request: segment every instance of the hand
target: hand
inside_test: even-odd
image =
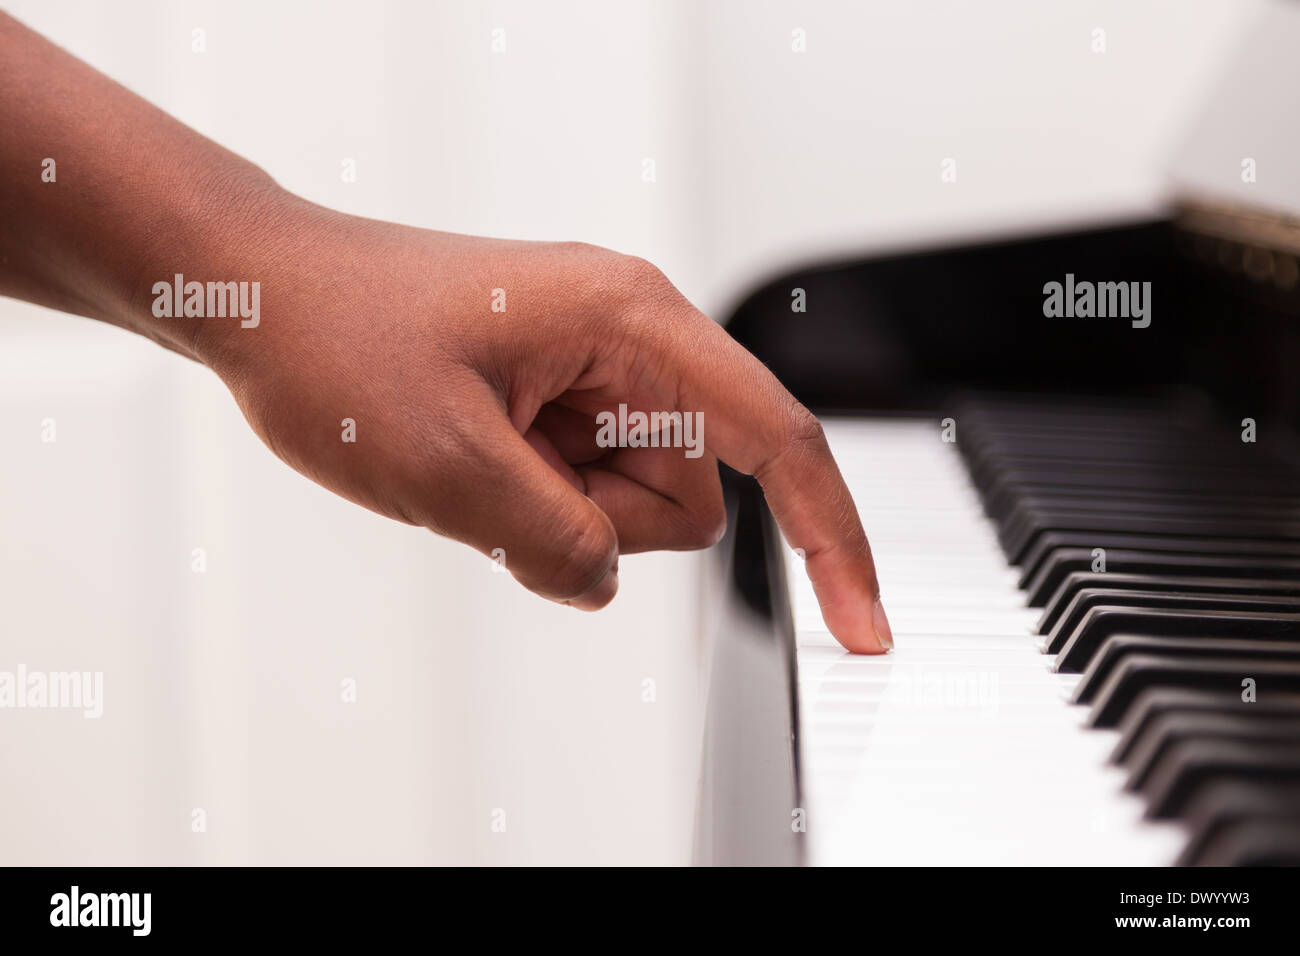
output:
[[[294,198],[254,166],[198,135],[5,15],[0,13],[0,164],[15,173],[0,182],[0,292],[123,326],[210,365],[223,377],[258,435],[286,462],[329,489],[382,514],[452,536],[504,561],[519,582],[548,598],[591,610],[609,603],[617,589],[617,554],[660,548],[702,548],[719,538],[724,519],[715,459],[758,478],[789,543],[802,550],[829,629],[850,650],[877,654],[892,646],[867,540],[819,425],[756,360],[695,309],[650,264],[590,246],[496,241],[434,232],[345,216]],[[703,453],[690,458],[682,448],[607,448],[597,441],[596,416],[623,404],[633,412],[679,413],[703,421]],[[173,317],[157,298],[177,273],[200,283],[258,283],[258,318]],[[34,156],[58,165],[42,171]]]
[[[723,535],[725,520],[716,459],[757,477],[790,544],[802,549],[828,628],[849,650],[875,654],[892,647],[867,540],[819,424],[756,359],[687,302],[657,269],[641,260],[585,245],[501,241],[434,232],[347,216],[280,194],[257,216],[258,234],[220,276],[260,281],[260,322],[251,329],[232,319],[162,320],[195,323],[191,348],[224,378],[256,433],[288,464],[334,492],[379,513],[447,535],[499,557],[519,582],[544,597],[585,609],[602,608],[617,593],[619,553],[707,547]],[[702,422],[703,454],[690,458],[683,447],[608,448],[597,445],[597,415],[622,405],[634,412],[679,412]]]

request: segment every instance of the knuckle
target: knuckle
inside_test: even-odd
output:
[[[592,319],[594,332],[601,336],[608,331],[611,321],[629,321],[634,327],[640,315],[670,301],[677,294],[674,286],[656,266],[642,258],[579,242],[560,243],[559,261],[567,272],[578,310]]]
[[[646,259],[635,256],[620,256],[618,261],[612,266],[610,278],[620,293],[629,300],[660,300],[673,294],[675,290],[671,283],[661,270]]]
[[[613,333],[619,341],[652,342],[662,332],[665,318],[676,314],[675,306],[681,297],[668,278],[655,266],[643,258],[598,249],[586,261],[588,266],[583,272],[581,304],[589,334],[598,342],[604,342]]]
[[[822,445],[825,441],[825,431],[819,419],[800,403],[793,401],[787,418],[782,445],[783,450],[796,449]]]
[[[639,256],[629,255],[622,258],[621,266],[630,281],[648,284],[654,284],[666,281],[664,275],[654,264]]]
[[[766,483],[767,477],[781,467],[781,463],[791,455],[798,456],[806,451],[824,449],[826,442],[824,428],[818,419],[808,409],[791,397],[788,410],[781,423],[768,452],[754,468],[752,472],[761,483]]]
[[[604,247],[581,241],[562,241],[554,244],[555,248],[565,257],[593,261],[617,255]]]

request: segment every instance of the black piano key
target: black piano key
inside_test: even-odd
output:
[[[1009,560],[1017,565],[1038,537],[1048,531],[1120,532],[1129,534],[1293,540],[1300,540],[1300,522],[1294,509],[1246,511],[1227,507],[1197,510],[1144,508],[1134,512],[1098,507],[1041,507],[1022,503],[998,527],[998,540]]]
[[[1122,606],[1104,605],[1090,608],[1066,640],[1055,661],[1054,670],[1066,673],[1081,672],[1088,665],[1097,649],[1107,637],[1121,633],[1176,637],[1251,638],[1262,640],[1300,640],[1300,613],[1201,610],[1187,611],[1164,608],[1135,609]]]
[[[1300,783],[1300,748],[1293,743],[1226,741],[1195,739],[1177,742],[1163,754],[1149,773],[1140,791],[1147,804],[1147,815],[1154,819],[1169,819],[1180,815],[1200,789],[1211,783],[1224,780],[1265,780],[1280,783]]]
[[[977,487],[990,491],[1008,481],[1029,485],[1055,484],[1065,488],[1087,480],[1095,484],[1132,490],[1151,486],[1158,481],[1161,486],[1192,492],[1214,492],[1237,491],[1242,494],[1294,494],[1295,467],[1248,452],[1234,460],[1221,445],[1206,451],[1222,461],[1194,464],[1184,460],[1192,450],[1161,449],[1140,457],[1099,456],[1087,454],[1057,454],[1044,447],[1043,454],[1034,454],[1035,449],[1002,447],[977,448],[967,441],[961,447],[966,454],[965,463]]]
[[[1209,840],[1198,855],[1195,865],[1214,867],[1300,866],[1300,824],[1290,820],[1274,820],[1249,818],[1226,825]]]
[[[1174,575],[1182,577],[1221,577],[1283,582],[1300,582],[1300,558],[1271,556],[1216,556],[1212,559],[1195,553],[1183,554],[1126,549],[1112,549],[1105,552],[1105,572],[1093,571],[1098,559],[1092,547],[1061,547],[1046,556],[1040,571],[1031,579],[1022,578],[1021,587],[1027,591],[1027,605],[1044,606],[1071,574],[1084,573],[1098,576],[1098,583],[1104,584],[1103,574],[1118,573],[1153,575]]]
[[[1249,595],[1287,595],[1300,597],[1300,581],[1294,581],[1244,578],[1201,578],[1183,575],[1132,574],[1109,572],[1102,574],[1090,572],[1076,571],[1068,574],[1044,607],[1044,612],[1037,625],[1038,634],[1048,635],[1076,594],[1085,589],[1102,588],[1112,591],[1151,591]]]
[[[1175,864],[1181,866],[1229,865],[1222,861],[1232,853],[1229,848],[1239,843],[1232,831],[1243,824],[1258,825],[1267,828],[1279,826],[1286,827],[1300,822],[1300,784],[1233,780],[1216,781],[1201,788],[1185,809],[1184,818],[1191,837]],[[1290,860],[1290,865],[1300,865],[1300,856]]]
[[[1300,662],[1300,640],[1280,641],[1266,641],[1201,637],[1196,638],[1118,634],[1105,639],[1075,688],[1072,700],[1077,703],[1091,703],[1112,672],[1129,656],[1140,654],[1174,657],[1233,658],[1286,662],[1291,661]]]
[[[1158,474],[1186,474],[1224,483],[1238,482],[1244,469],[1255,475],[1275,476],[1293,474],[1296,468],[1274,457],[1245,448],[1242,444],[1212,440],[1169,441],[1160,436],[1141,435],[1130,437],[1101,438],[1076,435],[1065,437],[1041,433],[1024,433],[1017,437],[981,435],[966,427],[961,449],[966,457],[968,467],[977,482],[994,474],[1009,470],[1035,471],[1052,469],[1088,473],[1106,467],[1121,471],[1145,470]],[[1196,455],[1204,456],[1202,460],[1191,460]]]
[[[965,462],[976,488],[991,497],[1000,495],[1004,486],[1010,484],[1028,488],[1107,487],[1132,491],[1156,488],[1204,494],[1236,493],[1244,499],[1254,495],[1294,495],[1295,467],[1265,461],[1252,452],[1247,460],[1223,461],[1213,464],[1193,465],[1164,453],[1164,459],[1154,455],[1144,460],[1051,455],[1044,457],[1028,454],[1029,449],[972,449],[970,441],[961,446],[966,453]],[[1225,457],[1221,448],[1211,452],[1217,457]]]
[[[1196,544],[1185,544],[1176,550],[1217,553],[1219,539],[1277,547],[1277,553],[1295,554],[1300,551],[1300,522],[1283,520],[1206,518],[1157,516],[1131,516],[1122,521],[1088,512],[1058,512],[1036,516],[1022,534],[999,536],[1011,564],[1021,565],[1038,541],[1048,536],[1110,535],[1122,532],[1123,536],[1175,541],[1182,539]]]
[[[1300,665],[1233,659],[1170,658],[1151,655],[1136,655],[1127,658],[1113,671],[1096,696],[1086,722],[1088,726],[1110,728],[1117,726],[1136,697],[1145,689],[1158,687],[1177,687],[1235,693],[1266,699],[1272,694],[1300,694]]]
[[[1051,653],[1060,653],[1082,624],[1089,611],[1098,607],[1122,607],[1136,610],[1165,608],[1178,611],[1269,612],[1300,614],[1300,597],[1284,595],[1251,595],[1204,592],[1113,590],[1104,581],[1096,586],[1080,590],[1046,637],[1046,650]]]
[[[1109,552],[1116,550],[1132,550],[1174,555],[1190,556],[1193,560],[1184,563],[1189,567],[1199,563],[1209,568],[1207,576],[1236,576],[1226,569],[1232,566],[1232,562],[1219,560],[1225,558],[1271,559],[1260,563],[1266,566],[1274,561],[1295,562],[1300,554],[1295,542],[1241,539],[1155,536],[1109,532],[1087,533],[1076,531],[1050,531],[1039,536],[1020,562],[1022,588],[1033,582],[1053,551],[1059,548],[1086,549],[1090,554],[1097,548],[1107,553],[1107,568],[1113,567]],[[1294,570],[1288,569],[1289,574],[1268,576],[1294,576]]]
[[[1136,790],[1143,786],[1158,763],[1175,744],[1190,740],[1204,740],[1300,744],[1300,715],[1276,719],[1262,719],[1250,713],[1250,705],[1238,702],[1235,711],[1216,712],[1204,711],[1167,713],[1148,726],[1147,732],[1137,741],[1124,765],[1129,774],[1125,786],[1127,790]]]
[[[1120,520],[1131,514],[1159,514],[1177,516],[1204,515],[1256,517],[1300,519],[1300,496],[1276,496],[1244,495],[1235,490],[1219,494],[1173,495],[1166,492],[1101,495],[1090,489],[1043,489],[1026,491],[1007,509],[1003,522],[1012,523],[1023,515],[1063,510],[1110,516]]]
[[[1154,687],[1139,693],[1118,727],[1120,736],[1110,758],[1113,763],[1124,764],[1132,750],[1153,722],[1170,713],[1193,714],[1205,712],[1212,713],[1238,713],[1242,707],[1247,707],[1256,720],[1264,721],[1274,718],[1300,717],[1300,694],[1291,695],[1272,692],[1263,699],[1257,699],[1249,703],[1243,701],[1240,687],[1235,687],[1228,691],[1215,691],[1174,687]]]
[[[1255,502],[1177,503],[1156,504],[1150,501],[1119,501],[1101,502],[1078,499],[1049,504],[1029,498],[1021,500],[998,524],[998,540],[1005,553],[1011,558],[1023,554],[1036,536],[1047,530],[1067,530],[1080,527],[1130,533],[1167,533],[1209,535],[1216,527],[1230,536],[1247,536],[1255,538],[1292,537],[1300,522],[1300,506],[1267,507]]]
[[[1203,475],[1158,473],[1147,470],[1109,470],[1101,480],[1094,474],[1080,474],[1074,470],[1011,469],[992,475],[983,491],[986,513],[996,520],[1006,513],[1022,495],[1046,491],[1071,492],[1098,500],[1119,496],[1178,497],[1211,494],[1244,498],[1286,498],[1296,493],[1295,479],[1290,475],[1261,476],[1247,470],[1231,477],[1212,480]]]

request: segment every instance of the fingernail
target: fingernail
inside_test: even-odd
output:
[[[568,603],[575,608],[586,611],[598,610],[608,604],[617,593],[619,580],[617,569],[612,567],[597,586],[586,594],[578,598],[570,600]]]
[[[888,651],[893,649],[894,645],[891,628],[881,600],[877,599],[874,604],[873,611],[873,625],[878,642]]]

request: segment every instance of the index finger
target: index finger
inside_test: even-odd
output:
[[[870,547],[851,496],[816,417],[796,401],[769,370],[718,325],[692,308],[683,339],[667,336],[674,355],[665,357],[680,373],[683,410],[699,410],[705,415],[705,447],[732,467],[757,478],[772,511],[790,545],[804,551],[806,567],[828,629],[851,652],[871,654],[885,653],[893,647],[892,633],[880,599],[878,579]]]

